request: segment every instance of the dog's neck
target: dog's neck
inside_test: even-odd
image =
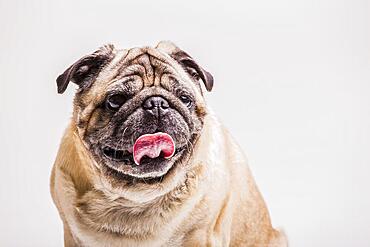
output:
[[[115,235],[120,235],[121,237],[147,239],[153,237],[158,234],[158,231],[163,231],[167,225],[174,225],[169,223],[174,221],[183,215],[187,208],[193,208],[194,197],[202,197],[201,194],[197,196],[198,190],[198,171],[194,171],[186,174],[186,178],[184,183],[180,184],[171,191],[146,203],[138,203],[122,197],[113,199],[103,192],[95,189],[89,191],[76,201],[76,210],[79,220],[85,227],[99,231],[103,231]],[[166,229],[169,231],[172,229]]]

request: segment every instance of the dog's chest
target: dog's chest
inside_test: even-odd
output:
[[[182,246],[183,239],[190,227],[187,223],[191,212],[199,201],[201,197],[201,193],[195,193],[190,196],[186,196],[179,194],[168,196],[144,205],[139,205],[128,202],[124,200],[111,200],[101,193],[95,191],[91,191],[82,198],[77,201],[74,216],[75,227],[73,227],[73,233],[85,246],[178,246]]]

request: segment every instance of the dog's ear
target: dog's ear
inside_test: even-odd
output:
[[[185,69],[188,74],[196,80],[201,79],[203,82],[207,91],[211,91],[213,87],[214,81],[213,76],[199,65],[192,57],[172,43],[173,42],[165,41],[161,41],[157,46],[156,48],[168,54],[180,64]]]
[[[85,56],[80,59],[64,71],[64,73],[58,76],[57,80],[56,78],[58,93],[60,94],[64,93],[70,81],[78,85],[80,89],[84,89],[91,85],[93,81],[97,76],[102,68],[113,59],[114,55],[114,46],[110,44],[102,47],[96,51],[91,54]]]

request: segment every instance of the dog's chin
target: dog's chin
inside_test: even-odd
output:
[[[165,158],[162,154],[158,157],[154,158],[143,157],[139,165],[135,164],[132,153],[126,150],[121,150],[113,149],[109,147],[102,147],[101,152],[102,162],[108,175],[113,176],[119,179],[126,180],[133,180],[138,181],[142,180],[145,182],[157,182],[163,180],[163,178],[170,170],[174,169],[177,164],[180,163],[184,156],[186,155],[187,151],[185,147],[180,147],[176,149],[174,155],[170,158]]]

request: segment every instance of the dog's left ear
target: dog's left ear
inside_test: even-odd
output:
[[[168,54],[178,62],[186,71],[190,76],[197,80],[197,79],[201,79],[203,82],[207,91],[211,91],[213,87],[214,81],[213,76],[199,65],[193,58],[170,41],[161,41],[157,46],[156,48],[165,52]]]
[[[87,55],[83,57],[77,61],[63,72],[63,74],[59,75],[56,81],[57,83],[58,93],[61,94],[65,91],[70,81],[78,85],[80,89],[87,88],[93,81],[97,76],[103,67],[112,60],[114,56],[113,54],[114,46],[112,45],[106,45],[91,54]]]

